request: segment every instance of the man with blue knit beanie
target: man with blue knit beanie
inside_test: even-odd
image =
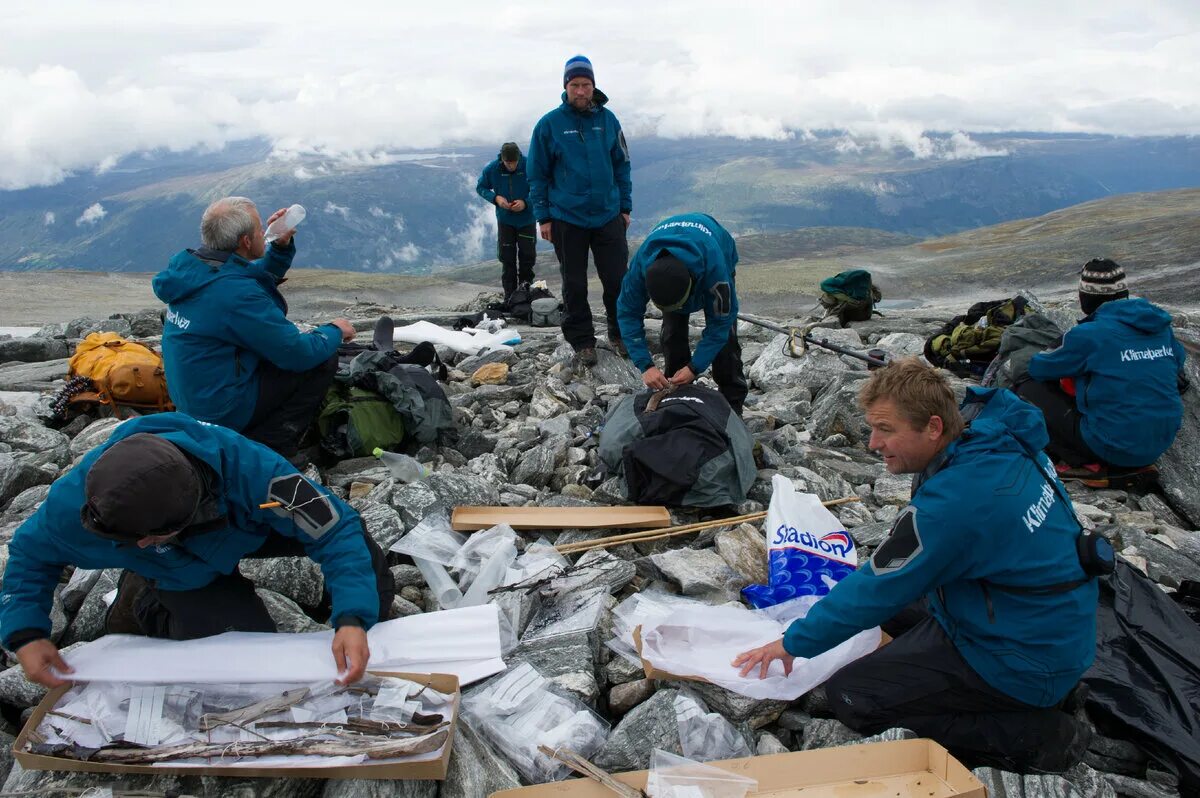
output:
[[[596,87],[591,61],[578,54],[565,63],[561,105],[543,116],[532,133],[527,166],[531,204],[543,239],[551,241],[560,264],[563,297],[562,332],[583,366],[597,363],[595,330],[587,295],[587,271],[589,250],[602,285],[609,343],[619,355],[627,355],[618,326],[616,306],[628,260],[626,230],[630,222],[632,188],[628,148],[618,120],[605,106],[609,98]]]

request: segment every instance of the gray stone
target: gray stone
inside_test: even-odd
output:
[[[0,731],[0,785],[8,778],[14,764],[13,747],[16,738],[4,731]]]
[[[33,514],[44,500],[50,489],[50,485],[37,485],[23,491],[14,498],[5,510],[3,516],[3,520],[23,520]]]
[[[491,434],[471,428],[460,430],[458,438],[454,445],[455,449],[470,460],[481,455],[494,452],[496,445],[496,437]]]
[[[523,453],[511,475],[511,482],[527,484],[536,488],[543,488],[547,486],[556,464],[556,453],[553,448],[546,446],[537,446]]]
[[[1084,762],[1094,768],[1108,772],[1140,777],[1144,773],[1147,762],[1147,755],[1140,747],[1131,742],[1107,737],[1095,733],[1090,741],[1088,749],[1084,755]]]
[[[391,607],[391,618],[408,617],[414,615],[423,613],[423,609],[413,602],[400,595],[395,595]]]
[[[609,593],[615,593],[630,583],[636,575],[637,568],[633,563],[615,556],[612,552],[602,549],[594,549],[583,554],[575,563],[576,572],[558,579],[549,585],[551,589],[558,592],[572,590],[584,587],[605,587]]]
[[[989,798],[1116,798],[1117,794],[1105,776],[1081,764],[1061,775],[1022,775],[989,768],[977,768],[972,772],[987,788]]]
[[[495,751],[482,736],[476,733],[465,718],[461,718],[455,735],[446,778],[441,786],[439,798],[480,798],[501,790],[520,787],[520,777],[506,759]]]
[[[1116,538],[1122,544],[1116,548],[1124,554],[1131,547],[1136,548],[1138,554],[1147,559],[1147,575],[1152,579],[1171,588],[1178,588],[1182,580],[1195,578],[1200,569],[1200,561],[1183,548],[1166,544],[1135,527],[1122,525],[1115,527],[1098,527],[1099,532],[1110,539]]]
[[[706,682],[674,683],[678,687],[685,687],[703,700],[711,711],[720,714],[734,724],[748,723],[752,728],[758,728],[776,721],[787,707],[789,702],[784,701],[757,699],[735,693],[725,688]]]
[[[627,713],[612,731],[604,745],[593,757],[593,763],[610,772],[618,772],[648,768],[651,752],[656,747],[677,755],[682,755],[674,700],[680,691],[672,689],[662,689]]]
[[[390,473],[385,465],[375,457],[361,457],[342,460],[323,472],[324,481],[326,485],[342,488],[347,488],[353,482],[369,482],[373,484],[378,484],[390,477]]]
[[[512,349],[497,349],[485,352],[479,355],[471,356],[466,358],[456,365],[457,369],[465,374],[471,374],[484,365],[495,363],[503,363],[512,365],[518,361],[518,354]]]
[[[1182,395],[1184,409],[1182,425],[1172,446],[1158,459],[1159,482],[1172,508],[1187,519],[1192,529],[1200,529],[1200,468],[1195,467],[1200,461],[1200,360],[1193,356],[1185,360],[1185,369],[1192,388]],[[1200,344],[1200,339],[1177,330],[1178,338],[1194,345]]]
[[[319,565],[310,558],[303,556],[291,557],[244,559],[238,569],[259,588],[272,591],[282,595],[301,605],[314,607],[320,603],[323,590],[323,578]]]
[[[73,457],[79,457],[97,446],[107,442],[113,431],[122,422],[114,418],[103,418],[95,421],[72,439],[70,445],[70,452]]]
[[[570,407],[543,386],[539,385],[534,390],[529,406],[530,417],[541,419],[547,419],[568,412]]]
[[[862,484],[873,485],[877,478],[887,473],[880,462],[868,464],[855,461],[849,461],[833,459],[819,459],[813,466],[818,472],[831,471],[839,474],[844,478],[855,484]]]
[[[81,319],[72,322],[68,327],[68,337],[75,338],[85,338],[92,333],[113,332],[125,338],[132,336],[132,326],[128,320],[123,318],[112,318],[100,320]]]
[[[521,643],[505,658],[510,668],[518,662],[528,662],[549,679],[571,676],[565,681],[577,689],[582,688],[583,694],[590,698],[589,703],[594,703],[599,694],[599,686],[595,677],[594,664],[599,656],[597,635],[584,632],[579,632]]]
[[[863,744],[916,739],[920,737],[917,733],[911,730],[902,728],[890,728],[878,734],[862,738],[855,744]]]
[[[644,670],[639,664],[635,664],[621,656],[614,656],[604,668],[604,676],[607,683],[614,686],[634,681],[644,677]]]
[[[41,337],[27,337],[14,339],[0,342],[0,362],[8,362],[15,361],[31,363],[60,359],[69,357],[71,353],[69,345],[65,340]]]
[[[743,578],[731,568],[721,556],[711,549],[676,549],[653,555],[649,559],[665,579],[679,585],[682,593],[689,596],[723,598],[737,591]]]
[[[68,370],[68,360],[64,358],[37,363],[12,363],[0,365],[0,391],[44,391],[57,389],[66,378]]]
[[[862,736],[837,720],[833,719],[815,718],[805,727],[803,743],[800,750],[810,750],[845,745],[862,740]]]
[[[61,641],[62,645],[95,640],[104,634],[104,624],[108,609],[103,597],[117,587],[121,569],[104,569],[98,576],[71,621]]]
[[[276,625],[278,633],[302,633],[326,630],[330,628],[328,625],[319,623],[307,616],[297,603],[278,593],[260,588],[255,591],[266,607],[268,613]]]
[[[911,475],[905,474],[886,474],[879,477],[876,481],[873,488],[873,495],[876,501],[881,504],[890,504],[900,506],[907,505],[911,499]]]
[[[128,774],[113,775],[81,772],[27,770],[14,762],[0,792],[35,795],[40,794],[80,794],[92,788],[109,788],[152,795],[190,795],[203,796],[219,794],[204,790],[201,779],[197,777],[163,776],[147,776]],[[225,798],[253,798],[239,791],[229,792],[222,790],[218,793]]]
[[[857,403],[857,393],[866,374],[855,370],[838,374],[825,386],[814,405],[806,427],[813,438],[825,440],[840,434],[845,440],[838,445],[847,445],[867,441],[871,435],[863,414]]]
[[[418,568],[414,565],[403,564],[394,566],[390,569],[398,589],[408,586],[422,587],[426,584],[423,576]]]
[[[1113,773],[1105,773],[1104,778],[1112,787],[1116,794],[1122,798],[1179,798],[1179,790],[1129,776],[1124,776]]]
[[[398,487],[392,495],[391,504],[399,511],[406,525],[410,528],[434,511],[449,512],[453,507],[461,505],[494,505],[498,503],[499,494],[498,487],[477,477],[459,474],[435,473],[419,482]]]
[[[325,782],[322,798],[437,798],[440,782],[431,780],[341,779],[332,779]]]
[[[351,503],[359,513],[371,538],[386,552],[397,541],[402,537],[407,528],[399,513],[387,504],[362,500]]]
[[[757,756],[785,753],[790,751],[779,738],[768,732],[760,732],[756,741],[755,752]]]
[[[70,440],[60,432],[47,428],[33,419],[19,416],[0,416],[0,440],[10,445],[14,450],[28,452],[42,452],[56,447],[69,445]]]
[[[883,350],[894,358],[913,357],[919,357],[923,355],[925,338],[919,335],[903,332],[896,332],[884,335],[875,342],[874,346]]]
[[[616,685],[609,691],[608,702],[610,713],[614,716],[621,716],[646,700],[656,691],[657,685],[655,681],[643,678],[639,680]]]
[[[9,501],[32,487],[51,484],[59,474],[59,469],[51,465],[38,463],[38,456],[31,453],[12,453],[2,452],[0,456],[0,507],[5,507]]]
[[[734,528],[718,533],[715,539],[715,548],[720,557],[747,583],[765,583],[767,579],[767,562],[768,552],[765,537],[761,531],[751,524],[743,524]]]
[[[801,357],[792,357],[785,351],[788,345],[788,336],[780,334],[770,343],[749,370],[748,377],[756,386],[765,391],[797,386],[818,390],[829,384],[836,375],[851,371],[865,371],[865,364],[817,346],[811,346]],[[862,340],[856,330],[848,328],[836,330],[819,330],[814,336],[848,348],[863,349]]]

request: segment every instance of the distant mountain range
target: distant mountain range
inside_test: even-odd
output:
[[[768,261],[798,257],[823,243],[809,227],[866,228],[829,236],[830,246],[894,246],[1045,213],[1110,195],[1200,186],[1200,140],[1185,138],[1124,138],[1030,134],[975,135],[967,148],[947,137],[935,157],[918,159],[906,151],[865,148],[837,132],[777,142],[724,139],[631,140],[635,211],[631,237],[641,237],[662,216],[689,210],[706,210],[743,237],[744,257]],[[208,153],[150,153],[125,159],[105,172],[81,174],[54,186],[0,193],[0,270],[85,269],[103,271],[156,271],[180,248],[197,245],[199,216],[210,200],[233,193],[248,196],[266,211],[299,201],[309,214],[300,230],[298,266],[400,274],[426,274],[490,258],[494,245],[493,210],[473,193],[477,173],[495,154],[494,148],[462,147],[450,151],[405,153],[350,162],[310,157],[290,160],[272,159],[268,143],[253,140]],[[761,238],[762,253],[754,254],[751,233],[792,233]]]

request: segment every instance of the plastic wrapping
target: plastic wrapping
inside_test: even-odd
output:
[[[398,553],[407,555],[415,559],[419,558],[445,566],[451,566],[460,549],[467,543],[467,537],[451,529],[449,517],[444,513],[436,513],[426,517],[411,530],[392,545],[389,550]]]
[[[772,494],[765,526],[768,549],[768,585],[749,585],[741,591],[753,607],[762,608],[801,596],[824,596],[840,580],[857,568],[857,555],[854,542],[839,519],[823,506],[818,496],[798,492],[789,478],[777,474],[772,479]]]
[[[413,557],[413,561],[420,571],[428,586],[432,590],[440,608],[444,610],[457,607],[463,599],[463,595],[457,584],[442,564],[418,557]]]
[[[466,542],[457,550],[448,565],[457,577],[460,587],[467,588],[488,561],[498,551],[512,546],[514,552],[514,560],[517,536],[514,530],[506,524],[500,524],[485,530],[476,532],[466,538]],[[507,574],[506,569],[501,578]]]
[[[562,779],[571,773],[567,766],[539,752],[538,747],[543,745],[552,748],[567,747],[587,758],[593,756],[607,740],[610,726],[577,698],[557,692],[532,664],[522,663],[463,698],[463,710],[471,725],[505,756],[527,781],[534,784]]]
[[[738,775],[722,769],[690,760],[659,749],[654,749],[647,781],[646,795],[650,798],[743,798],[758,789],[758,782],[754,779]]]
[[[393,341],[417,344],[426,341],[449,348],[467,355],[476,355],[486,351],[503,350],[521,342],[519,330],[505,328],[493,333],[478,331],[474,333],[450,330],[427,321],[422,320],[393,330]]]
[[[708,761],[749,757],[754,755],[745,737],[722,714],[705,712],[705,708],[696,698],[681,692],[674,701],[682,753],[685,757],[703,762]]]
[[[605,587],[573,591],[544,602],[531,620],[522,637],[523,642],[537,641],[574,633],[591,632],[597,628],[608,598],[608,592]]]
[[[481,562],[478,570],[473,576],[469,587],[463,596],[460,606],[476,606],[490,602],[489,591],[500,586],[507,575],[510,566],[515,560],[517,556],[514,542],[506,538],[502,538],[500,543],[492,548],[486,559]]]
[[[641,593],[636,593],[620,603],[613,611],[614,627],[614,637],[606,642],[607,647],[620,656],[640,668],[641,660],[636,648],[633,633],[638,626],[649,628],[666,618],[677,608],[686,607],[700,608],[711,606],[701,601],[658,591],[648,591]]]

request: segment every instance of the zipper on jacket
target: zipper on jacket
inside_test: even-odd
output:
[[[995,617],[994,608],[990,592],[986,583],[981,581],[980,584],[986,604],[989,625],[995,623]]]
[[[240,360],[240,350],[235,350],[234,358],[235,362],[235,376],[240,377],[242,370],[242,366]]]

